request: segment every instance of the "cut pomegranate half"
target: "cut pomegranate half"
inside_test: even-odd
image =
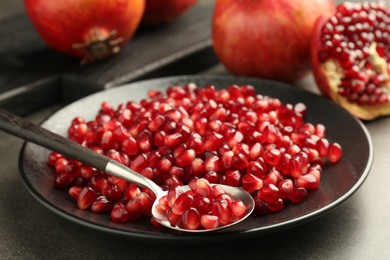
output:
[[[333,16],[320,18],[317,22],[316,29],[313,35],[311,47],[311,55],[313,72],[318,86],[322,93],[330,98],[356,116],[364,120],[370,120],[390,114],[390,64],[390,5],[383,2],[375,3],[353,3],[347,2],[338,6]]]

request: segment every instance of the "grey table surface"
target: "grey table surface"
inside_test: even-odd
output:
[[[0,165],[1,169],[0,188],[0,259],[147,259],[298,259],[390,259],[390,204],[389,200],[390,194],[389,184],[390,180],[390,117],[373,121],[365,124],[372,138],[374,149],[374,161],[372,169],[365,183],[350,199],[328,214],[310,222],[290,229],[248,240],[197,246],[189,244],[158,244],[145,240],[135,240],[111,235],[84,227],[69,221],[51,212],[34,199],[24,186],[19,174],[18,157],[23,142],[0,131]],[[0,0],[0,21],[23,10],[21,2],[9,0]],[[39,111],[26,117],[28,120],[38,123],[63,106],[59,104]],[[297,86],[315,92],[313,79],[309,76],[297,84]],[[220,65],[203,72],[209,74],[226,74],[225,69]]]

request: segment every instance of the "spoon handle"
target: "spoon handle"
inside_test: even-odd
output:
[[[53,151],[59,152],[65,156],[86,164],[112,175],[140,185],[149,189],[157,195],[162,192],[161,188],[151,180],[114,160],[93,151],[71,140],[61,136],[46,129],[30,122],[0,108],[0,129],[10,134],[39,145]]]
[[[0,129],[10,134],[60,153],[67,157],[74,159],[87,164],[100,170],[105,171],[107,163],[111,160],[109,158],[95,152],[70,140],[43,128],[4,110],[0,108]]]

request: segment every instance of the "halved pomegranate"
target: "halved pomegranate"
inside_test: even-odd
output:
[[[390,71],[390,5],[384,2],[360,3],[353,3],[348,2],[338,5],[334,14],[330,17],[322,17],[317,22],[316,29],[313,35],[311,47],[311,55],[313,72],[319,88],[323,94],[329,97],[356,116],[364,120],[370,120],[390,114],[390,81],[389,77]]]

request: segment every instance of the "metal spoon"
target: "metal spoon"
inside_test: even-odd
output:
[[[241,200],[247,207],[246,214],[239,220],[228,225],[222,226],[215,229],[205,230],[207,229],[192,230],[184,229],[176,226],[172,227],[165,215],[158,211],[157,208],[160,198],[168,193],[162,190],[156,183],[127,167],[107,157],[97,153],[71,140],[54,133],[44,128],[30,122],[0,108],[0,129],[10,134],[60,153],[67,157],[71,158],[91,166],[97,169],[105,172],[113,176],[121,178],[149,189],[156,195],[156,199],[152,207],[152,214],[156,221],[165,226],[172,229],[188,232],[207,232],[229,227],[238,223],[244,220],[252,213],[255,204],[252,196],[240,188],[225,185],[221,185],[226,192],[235,198]],[[185,191],[189,189],[189,185],[180,187]]]

